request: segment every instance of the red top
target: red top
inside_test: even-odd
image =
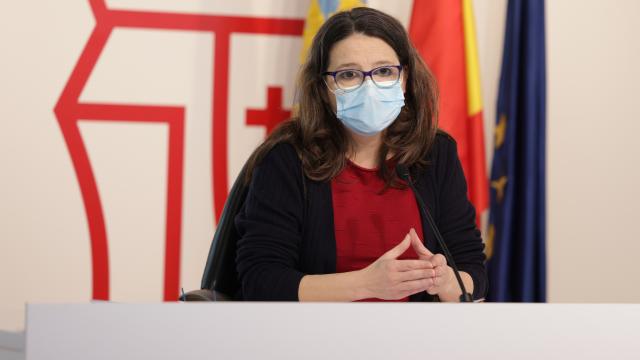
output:
[[[332,180],[331,184],[337,256],[336,261],[336,272],[345,272],[359,270],[371,264],[383,254],[401,242],[412,227],[416,230],[419,237],[423,238],[421,219],[414,195],[409,188],[403,189],[389,188],[381,194],[385,182],[377,174],[378,169],[365,169],[347,160],[347,165],[339,175]],[[417,259],[417,255],[411,246],[399,259]],[[378,299],[366,299],[366,301],[381,301]],[[407,297],[397,301],[408,301]]]

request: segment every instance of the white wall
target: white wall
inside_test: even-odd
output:
[[[600,0],[547,1],[548,77],[548,240],[549,274],[548,279],[549,300],[556,302],[640,302],[640,288],[636,287],[640,273],[638,259],[640,252],[640,236],[637,228],[640,221],[640,172],[638,168],[640,153],[640,110],[638,99],[640,92],[640,46],[637,16],[640,12],[640,2],[633,0],[604,1]]]
[[[548,217],[549,301],[640,302],[640,289],[624,286],[640,275],[634,260],[640,248],[633,224],[640,208],[639,172],[634,165],[640,146],[634,142],[640,116],[634,96],[640,92],[640,70],[634,65],[640,54],[634,17],[640,9],[638,1],[559,0],[547,2],[548,77]],[[69,153],[53,113],[54,106],[93,28],[94,20],[86,1],[15,2],[0,14],[0,43],[4,44],[0,64],[0,303],[0,329],[15,330],[23,328],[24,302],[85,302],[91,298],[91,274],[90,241],[83,204]],[[115,31],[81,99],[95,101],[185,105],[187,112],[181,285],[188,289],[197,287],[213,228],[212,218],[210,145],[208,121],[210,117],[212,36],[203,32],[120,30]],[[108,233],[112,242],[112,299],[123,301],[161,301],[161,277],[165,185],[161,175],[166,173],[167,125],[99,124],[86,120],[81,127],[104,201]],[[506,0],[475,0],[487,137],[487,157],[491,155],[495,103],[500,65]],[[217,2],[120,0],[108,2],[112,7],[304,18],[307,4],[296,0]],[[265,73],[231,88],[229,117],[241,120],[244,108],[265,106],[265,87],[275,82],[284,87],[285,103],[291,103],[294,77],[269,78]],[[259,37],[238,37],[232,51],[255,51],[268,66],[296,66],[274,62],[273,40],[295,53],[300,46],[299,39],[263,39]],[[234,177],[242,160],[265,133],[262,129],[235,125],[230,128],[232,162],[229,177]],[[383,9],[407,24],[411,9],[411,0],[395,2],[371,0],[370,5]],[[132,248],[145,249],[144,259],[122,255]],[[126,225],[144,213],[145,221],[134,228]],[[231,67],[240,76],[251,76],[237,69]],[[248,60],[240,55],[236,63]]]
[[[88,301],[91,297],[91,244],[86,215],[75,172],[53,109],[94,27],[94,18],[87,0],[58,2],[16,2],[0,13],[0,41],[3,45],[0,70],[0,248],[0,329],[17,330],[24,326],[24,302],[67,302]],[[185,110],[185,141],[180,283],[186,290],[198,288],[213,232],[211,141],[213,47],[216,38],[209,32],[115,28],[80,96],[82,102],[166,105],[183,106]],[[162,301],[163,280],[168,129],[166,124],[144,124],[128,122],[97,122],[89,120],[80,121],[80,131],[88,152],[102,202],[109,245],[110,298],[115,301],[153,302]],[[300,38],[289,36],[235,35],[231,44],[232,59],[230,69],[233,80],[229,95],[229,178],[234,179],[245,158],[264,136],[264,128],[243,126],[245,108],[265,108],[267,86],[276,85],[284,87],[284,104],[292,104],[293,84],[301,42]],[[227,2],[181,1],[154,1],[108,1],[111,8],[206,14],[226,14],[304,19],[307,3],[292,0]],[[283,55],[292,54],[290,62],[278,61]]]

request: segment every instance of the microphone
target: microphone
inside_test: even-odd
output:
[[[402,164],[396,164],[396,172],[399,177],[407,183],[413,192],[418,204],[418,206],[422,214],[426,219],[438,242],[443,251],[448,264],[453,270],[457,281],[462,292],[460,299],[461,302],[473,302],[472,295],[467,292],[457,267],[453,258],[440,233],[422,198],[413,184],[408,167]]]

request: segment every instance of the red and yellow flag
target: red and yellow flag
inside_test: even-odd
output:
[[[417,49],[437,79],[440,94],[439,103],[439,126],[457,140],[459,155],[469,188],[469,196],[477,212],[477,224],[480,229],[480,216],[488,207],[488,192],[485,159],[482,98],[480,88],[480,82],[474,19],[471,0],[431,0],[427,1],[415,0],[409,28],[409,34]]]

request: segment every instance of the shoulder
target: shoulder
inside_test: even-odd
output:
[[[263,159],[259,162],[258,167],[265,164],[278,163],[282,163],[289,164],[293,165],[297,163],[299,165],[300,161],[299,158],[298,153],[292,144],[285,142],[280,142],[272,147],[270,150],[268,150]]]
[[[435,137],[432,145],[427,155],[427,168],[429,168],[433,171],[439,172],[449,167],[458,161],[457,148],[457,144],[454,138],[443,130],[438,130]]]
[[[452,179],[460,165],[457,149],[457,143],[451,135],[439,129],[435,136],[432,144],[425,158],[426,166],[416,169],[415,175],[418,183],[431,183],[439,188]]]
[[[293,145],[287,142],[281,142],[274,145],[271,149],[267,150],[261,160],[258,161],[256,165],[256,170],[266,168],[280,168],[284,170],[293,170],[300,169],[301,163],[297,152]]]
[[[297,152],[292,144],[285,142],[280,142],[267,151],[262,159],[258,161],[252,175],[252,183],[268,183],[286,181],[287,178],[292,179],[299,178],[302,170],[300,160]]]
[[[451,155],[451,152],[455,152],[457,148],[457,144],[454,138],[446,132],[442,130],[438,130],[435,137],[431,148],[429,152],[429,156],[430,160],[434,161],[444,156]]]

